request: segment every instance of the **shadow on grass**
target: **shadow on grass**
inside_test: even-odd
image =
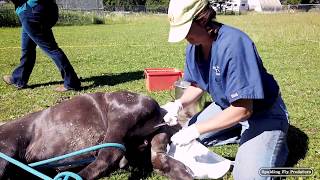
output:
[[[299,160],[304,159],[308,150],[309,139],[307,135],[308,134],[306,134],[298,128],[294,126],[290,125],[288,130],[287,139],[288,146],[289,150],[289,152],[286,164],[287,167],[292,167],[297,164]]]
[[[42,83],[29,85],[26,87],[32,89],[37,88],[43,86],[47,86],[54,85],[63,84],[63,81],[52,81],[50,82]]]
[[[85,78],[80,78],[81,80],[81,82],[93,82],[92,84],[87,86],[83,86],[82,89],[84,90],[97,87],[100,86],[106,86],[104,85],[113,86],[123,83],[132,81],[137,80],[143,79],[144,77],[143,71],[135,71],[133,72],[125,72],[117,74],[106,74],[97,76],[93,76]],[[49,82],[36,84],[29,85],[28,88],[33,89],[38,87],[45,86],[54,85],[63,84],[63,81],[51,81],[53,82]]]
[[[99,76],[94,76],[82,79],[81,82],[93,82],[92,84],[88,86],[84,86],[83,89],[88,89],[100,86],[104,86],[106,85],[110,86],[114,86],[118,84],[129,82],[131,81],[143,79],[144,77],[143,71],[135,71],[133,72],[125,72],[117,74],[107,74]]]
[[[136,180],[147,179],[147,178],[152,176],[152,174],[153,170],[151,169],[135,169],[130,171],[131,173],[129,177],[128,176],[128,180]]]

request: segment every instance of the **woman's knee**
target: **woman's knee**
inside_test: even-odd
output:
[[[284,165],[288,154],[286,139],[286,133],[279,131],[267,131],[254,138],[247,141],[239,147],[236,157],[234,170],[233,171],[233,175],[235,180],[250,179],[269,179],[271,177],[261,176],[259,172],[263,168],[268,168],[279,167]]]

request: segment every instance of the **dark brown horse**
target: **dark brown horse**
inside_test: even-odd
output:
[[[61,163],[91,158],[96,160],[87,164],[83,164],[75,166],[52,167],[38,170],[48,175],[55,175],[57,172],[66,170],[78,173],[84,179],[97,179],[107,175],[118,168],[124,158],[128,159],[129,163],[135,164],[142,160],[154,169],[171,179],[192,179],[185,166],[181,163],[171,158],[166,155],[166,147],[170,137],[174,131],[167,126],[157,127],[163,121],[161,113],[161,109],[156,101],[149,97],[130,92],[102,93],[86,94],[64,101],[59,104],[38,112],[32,113],[23,117],[9,122],[0,126],[0,152],[9,156],[26,164],[47,159],[79,150],[88,147],[104,143],[117,143],[122,144],[127,148],[126,152],[118,148],[111,147],[91,152],[59,161]],[[37,178],[11,164],[7,161],[0,159],[0,179],[35,179]]]

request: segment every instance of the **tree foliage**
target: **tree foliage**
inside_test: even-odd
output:
[[[131,5],[144,5],[146,4],[146,0],[103,0],[105,6],[106,5],[121,6],[126,5],[124,6]]]
[[[280,2],[283,4],[320,4],[320,0],[281,0]]]
[[[147,0],[146,5],[149,6],[164,6],[168,7],[169,4],[169,0]]]
[[[155,6],[168,6],[169,2],[169,0],[103,0],[104,4],[106,5],[121,6],[134,5],[138,5]]]
[[[140,5],[144,5],[150,7],[157,7],[162,6],[168,7],[169,1],[171,0],[103,0],[105,6],[106,5],[117,6],[121,6]],[[283,4],[320,4],[320,0],[281,0],[279,1]],[[224,0],[209,0],[211,1],[222,2],[226,0]],[[7,0],[6,0],[4,1],[9,1]]]

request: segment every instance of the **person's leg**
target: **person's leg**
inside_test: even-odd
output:
[[[20,63],[14,70],[12,74],[12,78],[11,81],[18,87],[25,87],[27,84],[32,71],[35,63],[36,57],[36,45],[34,42],[28,35],[24,29],[24,27],[22,27],[21,40],[21,54]]]
[[[239,143],[240,136],[241,130],[241,126],[242,125],[239,124],[227,129],[219,131],[205,133],[200,136],[199,139],[201,143],[207,146],[215,146],[227,144]],[[187,124],[189,126],[194,123],[197,122],[205,121],[214,116],[222,111],[220,107],[214,103],[211,103],[208,107],[198,114],[192,117]]]
[[[234,180],[251,179],[259,180],[266,179],[270,179],[270,177],[263,177],[259,175],[260,168],[264,167],[269,168],[274,167],[278,167],[284,165],[288,154],[288,151],[286,141],[286,133],[280,130],[273,131],[266,131],[262,133],[254,138],[241,145],[238,150],[235,161],[233,173]]]
[[[236,157],[234,167],[233,174],[234,180],[253,179],[258,180],[273,179],[270,177],[264,177],[259,175],[259,169],[263,167],[263,168],[267,168],[278,167],[284,165],[287,159],[288,151],[286,140],[286,136],[288,128],[288,119],[286,110],[281,98],[280,96],[279,98],[273,107],[268,111],[264,117],[257,117],[257,118],[248,120],[249,128],[244,131],[241,137],[240,144]]]
[[[64,81],[64,87],[72,89],[76,89],[80,88],[80,81],[75,72],[67,57],[64,53],[58,46],[56,42],[51,28],[54,24],[50,19],[56,19],[49,16],[57,16],[57,14],[51,12],[52,11],[51,7],[44,7],[40,4],[33,8],[27,7],[26,13],[27,17],[21,22],[25,29],[25,30],[29,36],[44,52],[50,56],[58,68]],[[51,11],[49,14],[44,11]]]
[[[55,40],[51,29],[46,32],[45,33],[45,37],[47,37],[49,41],[44,40],[43,42],[39,41],[39,47],[47,53],[52,59],[58,68],[62,77],[64,80],[64,87],[68,89],[79,89],[80,87],[80,81],[70,62],[64,52],[59,48],[55,42]],[[49,43],[47,45],[46,41],[47,42]],[[56,45],[52,44],[55,43]],[[42,39],[41,36],[40,39]]]

